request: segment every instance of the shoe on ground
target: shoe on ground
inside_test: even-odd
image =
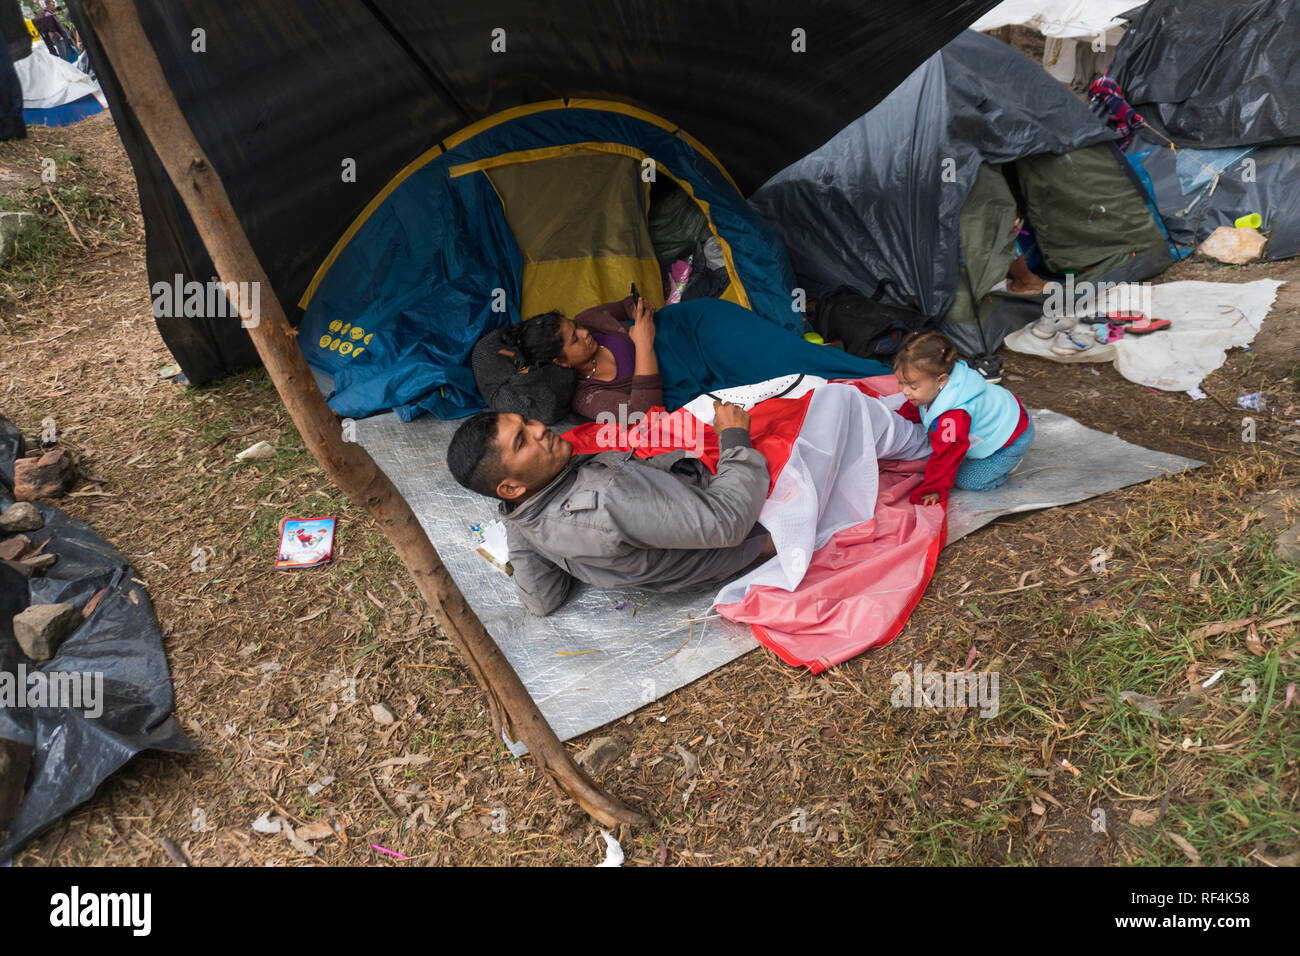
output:
[[[1045,314],[1030,326],[1030,332],[1037,337],[1046,340],[1053,339],[1059,332],[1067,332],[1073,329],[1078,321],[1077,317],[1060,315],[1049,315]]]
[[[1098,345],[1089,328],[1086,332],[1081,333],[1074,331],[1062,331],[1057,333],[1050,348],[1051,353],[1063,356],[1069,356],[1088,351]]]
[[[1002,360],[996,355],[984,355],[972,359],[969,364],[971,368],[980,374],[987,383],[994,384],[1000,382],[1002,377]]]

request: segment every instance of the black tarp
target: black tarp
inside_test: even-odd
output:
[[[0,141],[25,137],[26,133],[23,111],[23,97],[20,81],[14,66],[15,62],[30,55],[32,48],[31,38],[25,25],[17,0],[0,0]]]
[[[597,97],[636,104],[677,123],[715,153],[746,195],[778,170],[822,143],[889,93],[914,67],[997,2],[993,0],[841,0],[797,6],[776,0],[483,0],[473,3],[416,0],[135,0],[136,7],[182,110],[217,172],[279,299],[287,308],[295,303],[331,247],[372,196],[410,159],[474,121],[511,106],[562,97]],[[175,273],[205,281],[213,270],[184,209],[121,95],[117,76],[105,59],[78,0],[70,7],[137,173],[146,230],[150,282],[169,280]],[[257,361],[238,319],[159,319],[164,339],[192,382],[200,383]],[[342,182],[341,163],[356,160],[357,182]],[[504,31],[504,53],[491,48],[496,30]],[[796,29],[805,37],[805,52],[794,51]],[[197,29],[205,52],[195,52]]]
[[[173,696],[161,632],[146,590],[128,560],[83,522],[50,505],[37,502],[45,527],[26,536],[59,559],[43,576],[27,578],[0,566],[0,605],[7,615],[0,623],[0,669],[14,681],[35,671],[47,675],[102,675],[99,715],[69,707],[0,707],[0,738],[18,741],[34,748],[24,799],[6,834],[0,834],[0,865],[36,833],[91,797],[102,782],[144,748],[192,753],[193,747],[172,716]],[[95,609],[49,661],[38,665],[24,657],[12,633],[11,614],[32,604],[71,603],[83,609],[99,589],[105,590]],[[12,475],[13,458],[19,446],[14,429],[0,417],[0,475]],[[5,484],[0,483],[0,509],[13,503]]]
[[[1153,0],[1133,13],[1109,71],[1129,101],[1149,123],[1181,146],[1208,148],[1244,145],[1300,144],[1300,3],[1293,0]]]

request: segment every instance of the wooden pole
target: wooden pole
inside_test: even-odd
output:
[[[415,584],[486,693],[496,734],[503,730],[524,743],[551,781],[603,825],[642,824],[647,820],[604,791],[575,762],[546,721],[512,666],[460,593],[407,502],[359,444],[343,441],[340,421],[321,395],[284,313],[230,203],[220,178],[210,165],[173,96],[131,0],[85,0],[84,9],[117,76],[125,98],[176,187],[223,282],[254,282],[262,292],[258,322],[241,301],[241,315],[264,365],[308,449],[342,491],[375,518],[414,579]]]

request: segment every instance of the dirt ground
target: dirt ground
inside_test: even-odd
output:
[[[1072,864],[1175,863],[1294,864],[1299,850],[1300,732],[1285,688],[1296,681],[1300,645],[1293,620],[1298,572],[1271,558],[1272,536],[1300,518],[1300,262],[1224,267],[1194,257],[1159,278],[1239,282],[1266,276],[1287,280],[1252,350],[1238,351],[1203,385],[1209,400],[1151,391],[1124,380],[1109,366],[1059,365],[1005,352],[1007,383],[1032,407],[1049,407],[1128,441],[1205,460],[1206,467],[1061,508],[1002,519],[945,550],[927,594],[898,640],[814,679],[759,649],[658,702],[570,744],[576,752],[601,735],[627,747],[599,781],[654,822],[617,833],[629,865],[811,864]],[[32,435],[52,416],[84,473],[75,493],[58,503],[130,556],[155,603],[173,676],[177,716],[198,748],[193,756],[143,754],[104,784],[94,798],[27,845],[18,865],[596,864],[605,854],[599,827],[493,739],[481,695],[369,519],[338,496],[309,457],[260,369],[192,390],[158,375],[173,363],[152,320],[134,179],[107,114],[0,147],[0,195],[37,197],[39,157],[67,149],[88,189],[80,242],[61,245],[55,274],[0,275],[0,411]],[[987,721],[971,711],[891,707],[892,676],[917,664],[949,671],[973,666],[1002,674],[1002,713]],[[337,559],[326,569],[288,574],[271,571],[279,519],[311,513],[339,516]],[[310,847],[252,829],[263,813],[332,830]],[[1267,396],[1255,443],[1243,443],[1238,394],[1260,390]],[[1158,697],[1166,712],[1158,719],[1118,700],[1125,689]],[[272,461],[236,463],[234,454],[261,439],[278,448]],[[1230,671],[1211,693],[1188,697],[1217,667]],[[1088,569],[1097,546],[1113,551],[1104,574]],[[397,722],[377,724],[368,705],[387,705]],[[207,570],[192,570],[199,547]]]

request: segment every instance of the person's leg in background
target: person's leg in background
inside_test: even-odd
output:
[[[985,459],[966,458],[958,469],[955,481],[956,487],[966,490],[985,491],[998,487],[1006,481],[1012,471],[1019,463],[1032,443],[1034,436],[1034,425],[1031,418],[1026,429],[1012,444],[1001,449]]]

